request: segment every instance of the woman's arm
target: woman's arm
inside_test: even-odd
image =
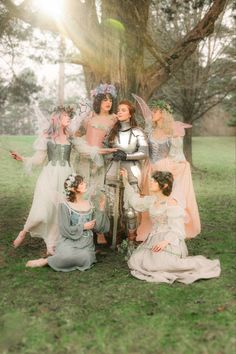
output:
[[[123,178],[123,182],[125,189],[124,194],[125,192],[125,199],[127,200],[131,207],[133,207],[136,211],[143,212],[149,210],[150,205],[152,200],[152,197],[149,196],[141,197],[140,196],[137,192],[135,192],[131,185],[129,183],[127,177],[127,171],[124,169],[122,169],[121,172],[120,172]]]
[[[83,224],[79,224],[72,226],[70,223],[70,214],[69,209],[64,203],[59,205],[58,217],[59,219],[59,227],[61,236],[74,240],[77,240],[81,238],[83,234],[84,230],[88,230],[93,228],[95,223],[95,221],[93,220],[87,223]]]
[[[26,170],[30,172],[32,168],[33,165],[41,165],[45,160],[47,156],[47,141],[45,137],[41,136],[39,137],[38,137],[33,146],[35,150],[35,153],[30,157],[24,157],[13,151],[11,152],[11,156],[15,159],[19,161],[22,161]]]

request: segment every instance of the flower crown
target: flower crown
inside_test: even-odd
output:
[[[64,184],[65,193],[68,198],[70,196],[70,192],[73,191],[74,186],[75,188],[75,184],[76,178],[75,180],[76,175],[75,173],[71,173],[73,174],[69,175]]]
[[[163,100],[157,100],[153,99],[149,104],[150,109],[158,109],[162,111],[164,110],[171,114],[173,113],[173,111],[170,105]]]
[[[95,97],[99,94],[111,94],[115,99],[117,95],[117,91],[114,85],[110,84],[99,84],[95,89],[91,91],[91,97]]]
[[[56,107],[55,107],[52,112],[53,113],[57,114],[65,112],[72,120],[73,116],[74,118],[75,112],[74,108],[70,106],[65,106],[61,105]]]

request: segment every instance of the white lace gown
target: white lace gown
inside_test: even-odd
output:
[[[197,256],[188,256],[188,251],[184,240],[185,236],[184,219],[184,210],[179,206],[168,206],[165,201],[158,210],[155,205],[156,198],[152,196],[148,196],[141,198],[138,194],[134,194],[134,191],[127,181],[124,181],[126,198],[134,209],[140,212],[148,211],[152,222],[152,228],[148,237],[134,252],[129,259],[128,264],[132,275],[136,278],[150,282],[163,283],[172,283],[176,281],[189,284],[199,279],[205,279],[219,277],[221,270],[219,260],[210,260],[201,255]],[[170,241],[165,249],[159,252],[154,252],[151,250],[153,246],[164,240]]]
[[[36,183],[32,205],[26,222],[24,228],[25,230],[29,231],[32,237],[37,237],[42,238],[45,242],[48,250],[54,247],[59,236],[58,217],[58,198],[63,195],[64,187],[64,183],[67,177],[72,173],[72,169],[70,166],[70,154],[72,146],[74,146],[73,141],[68,141],[68,144],[63,145],[54,143],[52,140],[42,137],[35,141],[34,147],[35,151],[33,157],[23,159],[26,169],[30,170],[33,165],[44,165]]]

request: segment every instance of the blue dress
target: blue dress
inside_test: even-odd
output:
[[[102,211],[94,209],[91,205],[89,210],[85,212],[81,211],[79,212],[70,207],[66,202],[59,205],[59,221],[60,237],[56,246],[56,250],[53,256],[48,257],[48,263],[50,267],[57,271],[61,271],[66,272],[76,270],[83,271],[90,268],[96,261],[95,252],[95,248],[93,240],[93,230],[84,230],[84,224],[92,219],[96,219],[95,231],[104,233],[109,231],[109,226],[110,226],[108,217]]]

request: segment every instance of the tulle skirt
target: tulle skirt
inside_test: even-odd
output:
[[[66,179],[72,172],[72,170],[67,161],[64,167],[58,163],[53,166],[50,161],[43,169],[37,181],[34,193],[33,201],[30,212],[24,227],[25,230],[29,231],[32,237],[38,237],[44,240],[48,248],[54,247],[59,236],[57,207],[61,197],[62,200],[64,188],[64,183]]]

